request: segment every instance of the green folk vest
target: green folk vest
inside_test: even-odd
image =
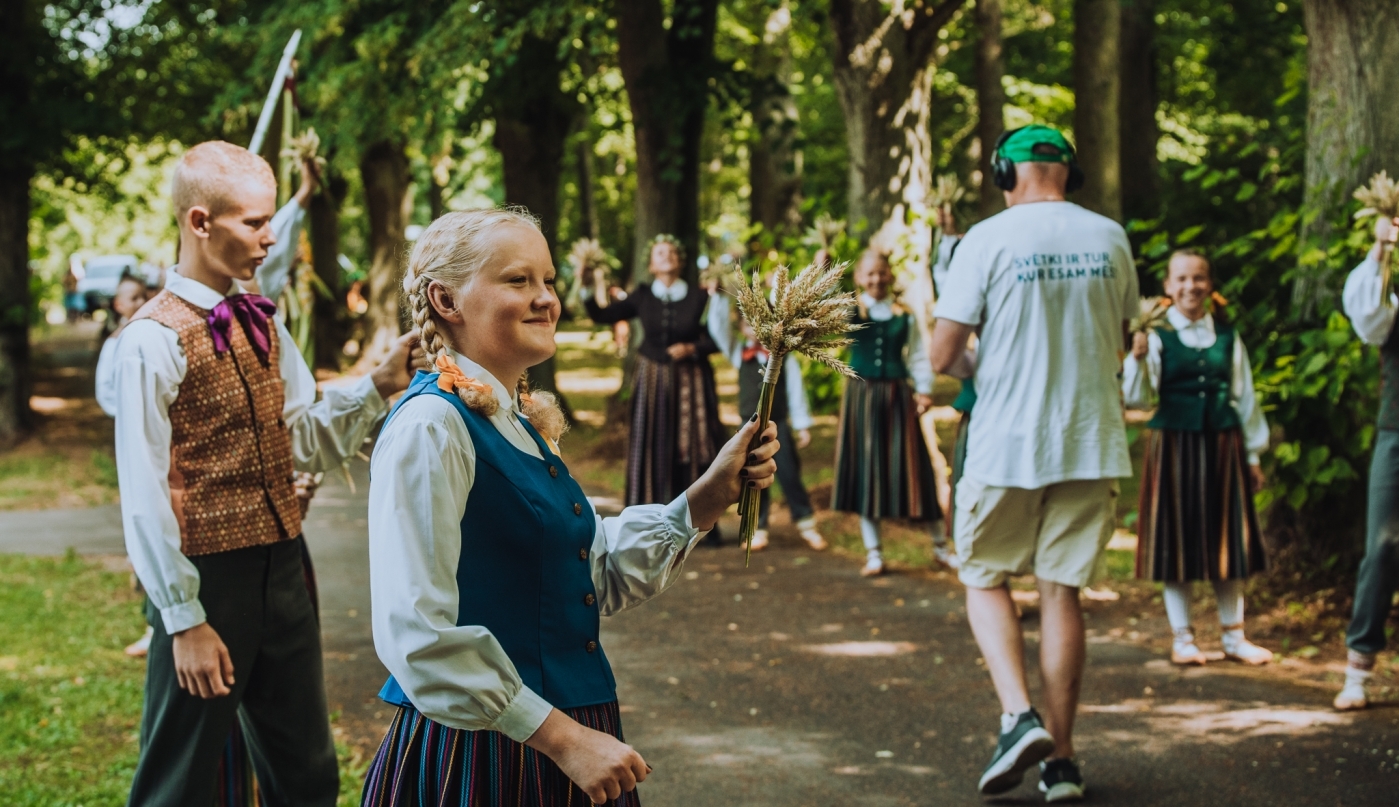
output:
[[[1238,414],[1229,401],[1234,344],[1234,330],[1216,319],[1216,340],[1209,348],[1200,349],[1184,346],[1175,330],[1166,327],[1158,328],[1156,332],[1162,343],[1159,404],[1156,414],[1148,424],[1148,428],[1182,431],[1224,431],[1241,427]]]
[[[913,333],[911,316],[906,313],[898,314],[883,322],[864,318],[857,312],[854,316],[854,323],[866,326],[850,334],[853,341],[849,350],[849,364],[858,376],[865,380],[891,380],[908,378],[908,372],[903,360],[903,352],[908,340]]]
[[[1399,328],[1393,328],[1389,336],[1380,349],[1382,386],[1377,428],[1399,430],[1399,337]]]

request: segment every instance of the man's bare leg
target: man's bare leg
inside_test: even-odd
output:
[[[1078,589],[1060,584],[1039,580],[1041,621],[1040,650],[1045,725],[1055,740],[1054,758],[1071,758],[1074,753],[1072,736],[1085,661],[1085,643],[1083,618]]]
[[[1024,646],[1019,620],[1007,585],[991,589],[966,588],[968,618],[1001,703],[1003,714],[1018,714],[1030,708],[1024,665]]]

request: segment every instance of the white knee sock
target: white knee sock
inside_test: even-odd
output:
[[[1231,626],[1243,624],[1244,619],[1244,601],[1242,580],[1220,580],[1213,583],[1218,603],[1218,610],[1221,626]]]
[[[1163,588],[1163,598],[1169,622],[1173,630],[1187,629],[1190,625],[1189,613],[1192,590],[1192,582],[1165,582]]]
[[[873,556],[879,556],[880,552],[880,533],[878,521],[861,516],[860,521],[861,532],[863,543],[868,553]]]

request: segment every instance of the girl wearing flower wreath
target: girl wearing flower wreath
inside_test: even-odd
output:
[[[1269,430],[1255,397],[1247,352],[1233,327],[1207,309],[1214,291],[1210,263],[1202,253],[1183,249],[1170,257],[1164,291],[1172,302],[1161,324],[1146,333],[1136,333],[1123,369],[1123,390],[1126,406],[1136,409],[1158,408],[1151,421],[1140,493],[1136,577],[1164,583],[1163,598],[1174,636],[1171,659],[1177,665],[1203,665],[1207,659],[1195,642],[1188,616],[1193,582],[1210,580],[1216,593],[1225,657],[1249,664],[1265,664],[1273,653],[1245,639],[1243,579],[1265,568],[1264,551],[1252,494],[1264,483],[1257,455],[1268,447]]]
[[[649,271],[655,281],[639,285],[623,299],[612,299],[603,291],[584,298],[585,309],[595,322],[608,324],[639,318],[644,330],[632,388],[626,498],[627,505],[670,501],[695,480],[714,459],[728,435],[720,421],[713,370],[707,357],[717,350],[702,320],[710,297],[704,289],[692,288],[681,276],[685,257],[683,247],[673,236],[662,234],[653,239],[649,254]],[[718,541],[716,529],[710,541]]]
[[[399,709],[366,776],[363,805],[526,805],[639,804],[634,788],[650,771],[642,757],[623,742],[613,675],[599,638],[599,619],[653,597],[678,579],[689,548],[739,496],[744,484],[764,489],[772,482],[777,441],[770,425],[759,448],[747,451],[758,425],[751,420],[694,483],[668,503],[627,507],[618,518],[599,518],[557,450],[565,422],[551,395],[526,390],[524,370],[552,356],[559,307],[550,252],[535,220],[521,210],[453,212],[435,221],[416,242],[403,285],[435,373],[419,373],[388,419],[372,457],[369,520],[374,640],[380,658],[392,674],[379,696]]]

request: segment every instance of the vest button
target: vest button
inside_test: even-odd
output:
[[[596,641],[589,640],[585,646],[586,652],[591,653],[595,652],[598,646]]]
[[[1205,382],[1206,381],[1206,377],[1202,375],[1197,379],[1201,382]]]
[[[585,595],[583,599],[585,606],[593,606],[596,600],[595,596],[591,593]]]
[[[588,558],[589,550],[585,548],[580,548],[578,554],[580,560],[586,561]]]
[[[1198,394],[1200,398],[1205,398],[1206,396],[1206,392],[1202,391]]]
[[[582,511],[581,503],[573,503],[573,510],[576,515],[581,515]]]
[[[551,477],[555,478],[559,475],[556,467],[551,465],[548,470]]]

